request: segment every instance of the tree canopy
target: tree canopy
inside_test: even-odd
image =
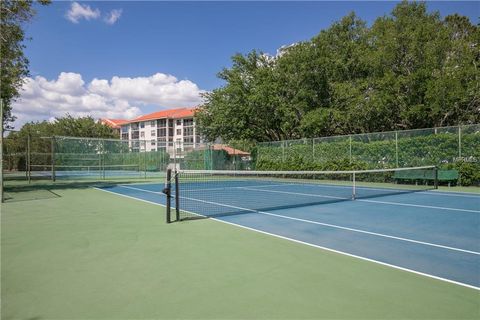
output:
[[[11,104],[15,99],[19,97],[19,91],[24,82],[24,80],[29,74],[28,66],[29,62],[23,51],[25,48],[25,34],[23,29],[23,25],[32,19],[35,14],[33,7],[34,0],[2,0],[0,3],[0,45],[1,69],[0,78],[1,87],[0,88],[1,98],[3,102],[3,123],[7,128],[9,123],[16,119],[11,112]],[[51,0],[39,0],[38,3],[42,5],[50,4]]]
[[[45,121],[39,122],[30,122],[23,125],[20,131],[11,133],[8,137],[25,137],[29,134],[33,136],[43,137],[58,136],[86,137],[97,138],[114,138],[118,139],[118,134],[115,133],[112,128],[96,121],[91,117],[82,117],[76,118],[70,115],[61,118],[57,118],[52,122]]]
[[[279,54],[273,57],[254,50],[246,55],[237,54],[232,57],[232,66],[221,71],[217,76],[225,81],[225,85],[206,94],[204,103],[196,115],[200,130],[210,140],[221,138],[227,141],[240,139],[264,141],[367,132],[476,123],[480,122],[480,83],[478,66],[480,58],[480,27],[471,23],[468,18],[456,14],[441,18],[438,12],[428,12],[426,4],[406,1],[397,5],[389,15],[377,18],[370,27],[354,13],[349,14],[308,41],[296,43],[280,50]]]

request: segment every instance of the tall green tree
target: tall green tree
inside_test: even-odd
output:
[[[29,134],[33,136],[41,137],[60,136],[82,137],[99,138],[118,138],[118,136],[111,127],[102,124],[91,117],[80,117],[76,118],[70,115],[61,118],[57,118],[52,122],[45,121],[39,122],[31,122],[24,124],[22,128],[17,132],[13,132],[9,137],[10,138],[14,137],[15,135],[25,137]]]
[[[289,135],[286,131],[285,112],[281,107],[281,98],[278,93],[276,77],[274,70],[274,61],[261,53],[254,51],[245,56],[238,54],[232,58],[233,64],[232,68],[223,70],[217,75],[228,84],[205,95],[206,103],[196,115],[198,123],[202,130],[202,134],[210,140],[215,140],[216,137],[221,137],[226,140],[239,139],[262,139],[267,138],[272,140],[285,138]]]
[[[240,139],[263,141],[309,137],[474,123],[480,122],[479,70],[480,54],[480,28],[464,16],[453,15],[442,18],[438,12],[428,12],[426,3],[404,1],[398,4],[389,15],[378,18],[370,27],[352,12],[308,41],[297,43],[281,50],[279,55],[272,57],[254,51],[244,56],[235,54],[232,67],[219,72],[219,77],[225,81],[225,85],[206,95],[206,101],[197,114],[200,130],[210,141],[219,137],[225,140]]]
[[[24,45],[25,38],[24,25],[31,20],[35,13],[33,6],[34,1],[30,0],[2,0],[0,3],[0,55],[1,59],[0,88],[1,98],[3,102],[3,125],[10,129],[9,125],[15,118],[11,112],[11,104],[20,95],[19,91],[25,79],[29,74],[28,66],[29,62],[27,58],[24,54],[25,44]],[[39,5],[46,5],[50,3],[50,0],[38,0]]]

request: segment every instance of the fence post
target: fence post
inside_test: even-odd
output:
[[[144,147],[144,179],[148,178],[147,177],[147,153],[146,155],[147,149],[147,141],[145,138],[144,142],[145,146]]]
[[[51,167],[52,181],[54,182],[56,181],[55,172],[55,136],[52,136],[51,139]]]
[[[102,147],[100,161],[100,167],[102,174],[103,181],[105,178],[105,139],[102,139]]]
[[[353,160],[352,157],[352,137],[350,134],[349,139],[349,156],[350,164],[351,164]]]
[[[399,164],[399,160],[398,147],[398,131],[395,131],[395,146],[396,162],[396,166],[398,169]]]
[[[4,201],[4,194],[3,189],[4,185],[3,180],[3,101],[4,100],[0,99],[0,122],[1,120],[0,127],[0,202],[3,203]]]
[[[460,159],[462,155],[462,151],[461,148],[462,150],[461,135],[461,127],[459,124],[458,129],[458,155]]]
[[[312,138],[312,162],[316,161],[315,160],[315,138]]]
[[[27,145],[26,158],[27,164],[26,162],[27,178],[29,185],[31,182],[31,136],[29,132],[27,135]]]
[[[177,155],[176,157],[177,147],[177,143],[176,141],[172,141],[173,149],[174,166],[175,171],[177,168],[177,163],[176,165],[177,159],[176,160]]]

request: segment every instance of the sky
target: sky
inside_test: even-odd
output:
[[[224,68],[231,66],[231,56],[237,53],[245,54],[254,49],[274,55],[281,46],[310,39],[321,31],[353,11],[370,25],[380,16],[388,15],[398,2],[388,1],[363,2],[357,1],[319,2],[277,2],[273,1],[253,2],[216,1],[172,2],[149,1],[141,2],[113,1],[62,1],[46,6],[36,6],[37,14],[25,28],[27,37],[25,53],[30,62],[30,77],[25,80],[20,99],[13,104],[13,114],[18,118],[14,124],[17,129],[24,123],[30,121],[52,120],[68,113],[74,116],[92,116],[96,118],[130,119],[151,112],[169,108],[192,107],[202,103],[201,94],[224,85],[215,75]],[[442,16],[455,13],[467,16],[474,23],[478,23],[480,12],[480,2],[443,1],[426,3],[429,11],[439,11]]]

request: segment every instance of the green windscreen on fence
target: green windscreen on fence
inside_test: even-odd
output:
[[[179,141],[103,139],[93,138],[27,136],[16,133],[5,137],[3,143],[3,168],[4,180],[102,180],[125,178],[142,179],[163,177],[167,168],[179,170],[290,170],[358,170],[425,166],[434,165],[441,169],[458,171],[459,180],[450,182],[468,186],[480,184],[480,125],[459,126],[361,134],[258,143],[249,143],[239,140],[228,144],[208,143],[194,143]]]
[[[25,136],[14,135],[4,139],[3,150],[5,180],[42,180],[61,181],[110,180],[130,178],[137,179],[163,177],[167,168],[206,170],[249,170],[251,165],[251,154],[228,145],[216,144],[178,142],[169,142],[153,140],[130,140],[66,137],[59,136],[51,137]]]
[[[450,169],[459,171],[459,184],[466,185],[480,185],[480,124],[470,125],[372,133],[271,142],[259,143],[256,150],[256,170],[337,170],[360,169],[373,169],[435,165],[446,170]]]

